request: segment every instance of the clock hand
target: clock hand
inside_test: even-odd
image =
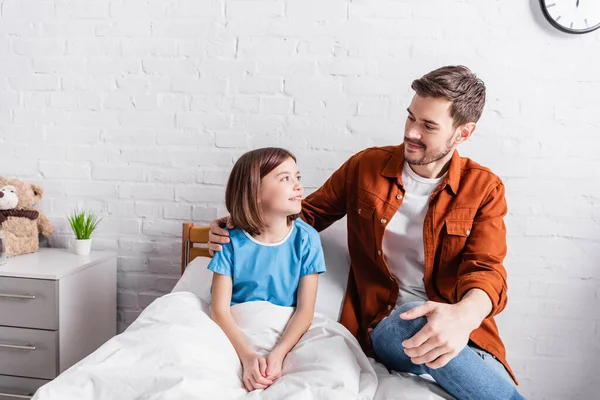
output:
[[[576,7],[578,7],[580,2],[580,0],[577,0],[576,3]]]

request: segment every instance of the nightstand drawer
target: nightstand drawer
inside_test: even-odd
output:
[[[32,398],[34,394],[40,387],[49,382],[48,380],[44,380],[28,378],[24,378],[0,375],[0,400],[11,400]]]
[[[4,327],[0,327],[0,374],[13,375],[25,377],[48,379],[52,379],[56,377],[57,373],[57,363],[58,331],[50,331]]]
[[[0,277],[0,325],[8,326],[54,330],[58,329],[58,322],[57,299],[58,285],[58,281],[20,278]]]

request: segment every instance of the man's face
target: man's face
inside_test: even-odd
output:
[[[404,153],[406,161],[411,165],[425,165],[438,161],[453,151],[456,146],[456,140],[460,133],[460,128],[453,128],[453,120],[450,114],[451,102],[441,98],[423,97],[415,95],[408,109],[408,114],[405,126],[404,142],[405,144]]]

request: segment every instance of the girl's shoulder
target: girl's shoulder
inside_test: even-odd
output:
[[[241,241],[245,241],[247,238],[242,229],[237,227],[235,227],[230,229],[226,229],[229,231],[229,236],[232,243],[236,242],[238,243]]]
[[[318,232],[310,225],[298,217],[294,222],[294,228],[301,237],[306,240],[318,243],[320,243],[320,236]]]

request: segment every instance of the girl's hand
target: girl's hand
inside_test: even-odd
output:
[[[273,350],[267,357],[266,361],[267,365],[266,374],[266,378],[270,380],[274,381],[281,377],[282,374],[283,360],[286,357],[276,350]]]
[[[271,379],[266,378],[267,362],[265,358],[255,353],[253,353],[241,359],[243,370],[243,375],[242,379],[244,385],[249,392],[257,389],[265,389],[274,383]]]

